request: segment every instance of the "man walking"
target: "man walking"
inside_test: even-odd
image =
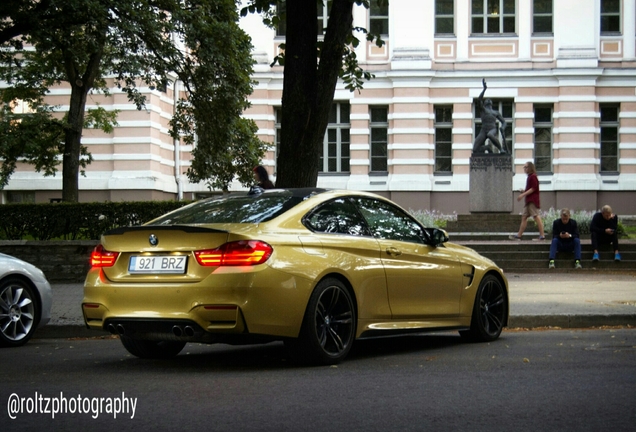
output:
[[[521,191],[520,195],[517,198],[518,201],[525,198],[525,204],[520,227],[517,235],[511,235],[510,238],[514,240],[521,240],[523,234],[527,226],[527,219],[530,217],[534,218],[540,233],[538,240],[545,240],[543,224],[540,215],[540,198],[539,183],[534,163],[529,161],[524,164],[524,170],[527,174],[526,185],[525,189]]]

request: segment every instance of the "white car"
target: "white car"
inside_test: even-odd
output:
[[[38,326],[43,326],[49,322],[51,315],[52,296],[51,287],[44,274],[40,269],[31,264],[11,256],[0,253],[0,346],[7,347],[14,347],[24,345],[33,335]]]

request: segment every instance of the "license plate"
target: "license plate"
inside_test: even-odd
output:
[[[168,274],[181,274],[185,273],[187,261],[187,256],[131,256],[128,269],[130,273]]]

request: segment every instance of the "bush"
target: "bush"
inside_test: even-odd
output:
[[[0,237],[9,240],[31,239],[36,240],[49,240],[53,239],[76,240],[85,239],[98,240],[103,232],[118,227],[140,225],[168,212],[188,204],[190,202],[164,201],[144,202],[62,203],[24,204],[26,203],[0,205]]]
[[[455,212],[451,215],[445,215],[435,210],[415,210],[409,209],[409,213],[425,227],[430,227],[445,228],[448,221],[457,221],[457,215]]]

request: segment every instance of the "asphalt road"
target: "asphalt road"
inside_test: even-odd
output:
[[[636,329],[506,331],[497,342],[486,344],[466,344],[454,333],[359,341],[346,361],[335,367],[304,367],[288,363],[282,343],[244,347],[188,345],[175,360],[142,360],[129,356],[117,339],[36,339],[20,349],[0,349],[0,398],[3,407],[0,416],[2,430],[101,430],[316,431],[568,431],[632,431],[636,421]],[[59,411],[51,418],[55,403]]]

